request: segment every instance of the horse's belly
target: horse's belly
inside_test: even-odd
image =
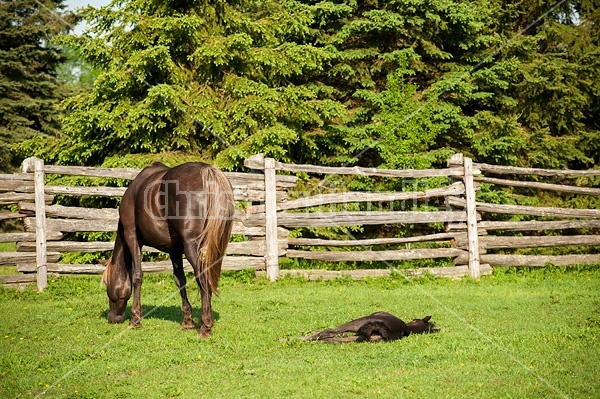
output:
[[[165,242],[157,242],[155,243],[149,243],[145,244],[156,249],[159,251],[163,252],[170,253],[172,249],[172,246],[170,242],[169,243]]]
[[[167,223],[156,223],[156,222],[152,224],[152,228],[147,225],[142,228],[138,228],[138,232],[142,232],[142,236],[143,244],[149,246],[153,247],[160,251],[166,252],[170,252],[172,248],[172,240]]]

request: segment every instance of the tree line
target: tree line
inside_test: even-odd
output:
[[[427,168],[442,165],[451,153],[462,152],[478,161],[505,165],[551,168],[591,168],[598,165],[600,150],[600,2],[596,0],[566,1],[525,0],[511,3],[497,0],[379,0],[180,1],[120,0],[98,9],[88,7],[76,13],[66,11],[63,0],[0,2],[0,166],[5,171],[34,154],[50,163],[113,166],[161,153],[194,154],[229,170],[240,170],[244,158],[259,152],[286,162],[400,168]],[[78,20],[87,21],[87,30],[80,35],[68,34]]]

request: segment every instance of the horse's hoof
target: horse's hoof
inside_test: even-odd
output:
[[[181,328],[182,330],[195,329],[196,327],[193,321],[191,320],[184,320],[181,325]]]
[[[108,316],[108,322],[111,324],[116,324],[123,323],[125,319],[123,315],[117,316],[110,314]]]
[[[132,321],[134,320],[130,321],[129,326],[135,328],[141,328],[142,326],[142,325],[141,321]]]
[[[210,337],[212,334],[212,330],[207,328],[203,325],[198,329],[198,333],[200,337],[205,338]]]

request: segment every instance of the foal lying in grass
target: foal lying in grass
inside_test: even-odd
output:
[[[329,342],[334,343],[342,342],[387,341],[391,341],[400,339],[411,334],[426,333],[432,333],[440,330],[435,328],[434,324],[429,322],[432,316],[427,316],[422,319],[415,319],[407,324],[392,314],[385,312],[377,312],[367,316],[356,319],[332,329],[327,329],[302,338],[304,340]],[[351,333],[355,333],[355,335],[348,335]]]

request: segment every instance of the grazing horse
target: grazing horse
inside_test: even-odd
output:
[[[341,342],[388,341],[398,340],[413,333],[430,333],[440,331],[435,328],[434,324],[429,322],[432,316],[427,316],[422,319],[415,319],[407,324],[392,314],[385,312],[377,312],[370,315],[356,319],[332,329],[327,329],[302,338],[304,340],[310,340],[334,343]],[[346,335],[349,333],[354,333],[357,335]]]
[[[171,168],[157,162],[143,169],[126,190],[119,209],[119,223],[113,252],[106,265],[102,280],[106,284],[110,310],[107,319],[111,323],[123,323],[127,302],[133,292],[130,326],[141,326],[142,315],[140,297],[142,281],[141,249],[144,244],[170,254],[175,282],[181,294],[183,316],[182,329],[196,328],[192,319],[192,308],[188,300],[186,290],[186,278],[183,265],[183,253],[193,267],[194,275],[201,292],[202,309],[201,322],[197,332],[202,336],[210,336],[214,322],[211,304],[212,294],[216,292],[223,258],[230,238],[234,212],[233,194],[230,182],[220,170],[207,164],[197,162],[184,164]]]

